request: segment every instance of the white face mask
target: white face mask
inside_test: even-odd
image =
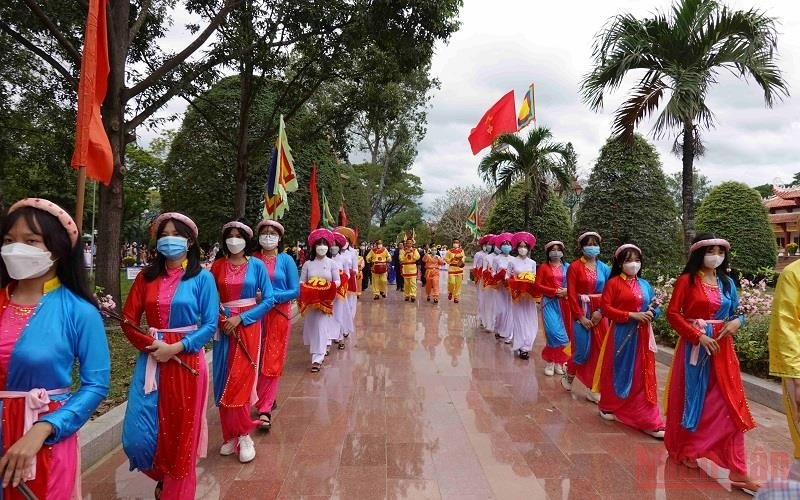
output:
[[[384,248],[383,247],[383,244],[377,244],[377,248],[380,249]]]
[[[3,245],[0,251],[8,273],[12,279],[17,280],[34,279],[42,276],[48,272],[54,263],[51,257],[51,252],[42,250],[36,247],[22,243],[12,243]]]
[[[259,243],[261,247],[267,250],[272,250],[278,247],[279,239],[280,239],[278,235],[268,234],[263,234],[265,235],[260,235],[259,239]]]
[[[641,268],[641,262],[627,262],[623,263],[622,268],[624,273],[629,276],[636,276]]]
[[[332,255],[338,255],[340,250],[340,247],[338,246],[333,246],[330,248]]]
[[[528,249],[524,247],[520,247],[519,249],[518,247],[518,255],[524,257],[528,255]]]
[[[327,254],[328,250],[329,247],[325,245],[320,245],[316,247],[316,254],[319,256],[324,256]]]
[[[704,264],[707,268],[714,269],[718,267],[723,263],[724,259],[724,255],[709,254],[704,256]]]
[[[556,251],[551,251],[548,253],[548,257],[553,260],[562,258],[563,256],[563,252],[555,250]]]
[[[452,248],[456,249],[460,248],[460,244],[458,243],[453,243],[452,246]]]
[[[232,254],[236,254],[242,251],[246,246],[246,240],[242,238],[236,237],[226,238],[225,242],[230,253]]]

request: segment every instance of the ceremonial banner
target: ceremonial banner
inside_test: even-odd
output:
[[[534,95],[534,84],[532,83],[526,93],[520,106],[519,114],[517,120],[517,131],[523,128],[533,121],[534,123],[536,120],[536,115]]]
[[[106,95],[109,69],[106,17],[106,2],[102,0],[89,0],[85,37],[78,89],[78,103],[75,140],[75,147],[70,165],[74,168],[85,167],[86,176],[108,185],[113,173],[113,155],[111,146],[102,121],[100,110]]]
[[[512,90],[505,95],[490,108],[483,116],[474,129],[472,129],[468,139],[474,155],[483,149],[491,145],[495,138],[504,133],[514,133],[517,129],[517,123],[515,109],[514,91]]]
[[[327,197],[326,197],[324,189],[322,191],[322,224],[324,228],[331,229],[336,225],[336,221],[331,213]]]
[[[338,225],[343,226],[347,226],[347,215],[345,209],[344,201],[344,197],[343,194],[340,202],[340,206],[338,214]]]
[[[476,237],[480,236],[481,231],[480,226],[480,220],[478,210],[478,199],[476,198],[471,205],[470,212],[467,217],[465,224],[466,228]]]
[[[282,217],[284,213],[288,208],[288,200],[287,193],[298,190],[298,185],[293,165],[293,160],[286,133],[282,114],[279,121],[279,131],[268,170],[268,179],[265,197],[265,207],[263,213],[264,218],[277,220]]]
[[[321,217],[319,200],[317,186],[317,166],[315,162],[312,165],[309,184],[310,198],[310,230],[312,231],[318,228]]]

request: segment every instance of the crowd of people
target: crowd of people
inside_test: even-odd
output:
[[[332,347],[343,349],[354,332],[359,295],[372,284],[363,304],[380,307],[388,292],[391,271],[408,307],[418,300],[417,281],[423,281],[425,300],[438,307],[440,276],[446,276],[448,300],[457,308],[468,259],[458,239],[448,248],[416,248],[412,238],[393,250],[378,242],[358,245],[355,232],[349,227],[311,230],[302,263],[283,250],[284,226],[268,219],[252,227],[235,220],[220,227],[221,245],[209,270],[203,267],[196,224],[184,214],[169,212],[155,218],[151,230],[156,254],[136,277],[119,317],[125,337],[140,351],[130,385],[121,441],[132,466],[157,482],[155,497],[194,499],[197,460],[207,452],[206,398],[211,393],[218,408],[224,443],[218,453],[249,463],[257,454],[251,435],[257,429],[269,431],[287,351],[292,302],[297,300],[303,323],[302,336],[310,356],[310,372],[320,372]],[[755,427],[743,389],[732,338],[746,319],[738,311],[737,289],[729,273],[731,244],[710,234],[697,236],[665,312],[642,273],[646,255],[630,242],[615,249],[610,267],[599,259],[602,236],[590,231],[577,237],[578,258],[570,263],[564,261],[565,243],[551,240],[544,245],[546,261],[538,264],[530,257],[537,242],[534,234],[519,232],[483,236],[473,260],[472,277],[477,289],[477,312],[482,328],[521,359],[529,360],[539,331],[546,336],[541,355],[545,376],[559,375],[565,391],[582,391],[604,420],[615,421],[663,440],[671,460],[694,469],[703,458],[729,470],[732,487],[754,492],[761,486],[748,475],[743,433]],[[77,226],[66,212],[48,200],[28,198],[12,206],[1,227],[0,296],[0,394],[4,451],[0,463],[5,495],[22,488],[39,498],[67,498],[80,484],[77,433],[106,396],[109,388],[110,362],[100,305],[86,285]],[[797,323],[798,269],[792,268],[775,293],[780,313],[773,316],[774,367],[790,379],[784,382],[792,437],[800,440],[795,421],[797,358]],[[662,313],[680,336],[668,381],[663,420],[658,401],[652,321]],[[213,340],[214,357],[209,378],[203,346]],[[80,385],[73,390],[73,364],[78,360]]]

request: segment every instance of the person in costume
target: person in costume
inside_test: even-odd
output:
[[[386,294],[388,285],[387,276],[388,269],[391,264],[391,256],[388,251],[383,247],[382,240],[378,239],[375,246],[367,255],[366,262],[371,265],[371,275],[373,291],[373,299],[377,300],[382,297],[386,299]]]
[[[483,236],[478,239],[479,250],[473,255],[473,265],[471,273],[473,282],[475,283],[476,288],[478,315],[478,319],[483,326],[483,316],[482,312],[484,307],[483,302],[482,277],[483,267],[486,257],[486,253],[484,248],[487,236]]]
[[[511,335],[513,342],[512,349],[521,359],[528,360],[538,331],[539,316],[535,290],[536,262],[530,258],[530,253],[535,245],[536,239],[530,232],[518,232],[513,235],[512,241],[512,247],[516,250],[517,256],[509,258],[508,267],[508,277],[509,290],[512,300],[510,311],[510,319]]]
[[[291,256],[283,252],[281,246],[285,228],[278,222],[273,220],[262,220],[255,228],[258,239],[259,250],[253,255],[265,264],[271,282],[274,305],[262,320],[260,355],[258,365],[257,399],[256,408],[259,413],[259,428],[267,432],[272,426],[272,412],[275,402],[280,378],[282,374],[288,347],[289,334],[291,329],[291,302],[299,296],[299,277],[295,263]]]
[[[336,263],[339,269],[340,279],[340,284],[337,290],[337,295],[334,301],[333,314],[340,326],[338,334],[331,340],[337,344],[340,350],[345,349],[345,338],[349,336],[354,330],[353,317],[348,298],[348,288],[351,277],[355,277],[356,270],[351,255],[346,251],[347,243],[345,236],[339,233],[334,233],[334,245],[330,248],[332,258]]]
[[[301,269],[300,284],[300,310],[303,315],[303,343],[309,347],[311,358],[311,372],[319,372],[332,339],[338,338],[340,331],[340,324],[333,315],[333,302],[336,298],[337,290],[341,284],[339,271],[339,267],[329,254],[329,248],[335,244],[334,233],[329,230],[320,228],[311,232],[308,238],[309,254],[315,258],[306,261]]]
[[[655,294],[650,284],[639,275],[642,267],[642,252],[636,245],[624,244],[615,251],[611,277],[605,287],[601,299],[601,309],[604,317],[610,319],[611,325],[602,350],[603,361],[601,365],[600,388],[601,398],[599,404],[600,416],[607,420],[615,420],[662,440],[664,436],[664,426],[658,405],[655,354],[657,347],[651,322],[662,313],[655,301]]]
[[[496,284],[495,291],[494,314],[494,320],[495,338],[499,340],[503,339],[506,344],[511,344],[513,340],[513,319],[511,315],[511,305],[512,301],[507,281],[509,276],[509,272],[508,268],[511,257],[513,233],[505,232],[498,235],[495,239],[496,246],[500,252],[493,260],[492,269],[492,280]]]
[[[601,238],[597,232],[586,232],[579,236],[578,241],[580,258],[571,263],[567,272],[567,295],[571,311],[573,336],[572,355],[567,364],[567,372],[562,378],[561,383],[565,390],[571,390],[575,376],[590,391],[586,397],[589,401],[596,403],[600,400],[599,387],[599,380],[594,380],[603,341],[608,329],[607,320],[603,318],[600,306],[602,292],[610,275],[610,267],[599,259]]]
[[[768,336],[770,368],[770,375],[781,378],[782,384],[786,417],[794,447],[794,461],[789,472],[789,480],[800,481],[800,417],[800,264],[800,260],[787,265],[779,276],[773,298],[771,319]]]
[[[463,279],[463,271],[465,264],[465,257],[463,249],[461,247],[459,239],[454,239],[451,247],[447,252],[445,256],[445,261],[448,267],[448,300],[453,300],[454,303],[459,303]]]
[[[671,459],[690,468],[696,468],[698,459],[705,458],[728,470],[732,487],[752,492],[761,486],[748,476],[744,433],[756,427],[743,390],[739,364],[734,348],[733,337],[744,322],[744,316],[738,312],[739,300],[734,281],[727,273],[729,263],[730,243],[711,234],[700,234],[693,240],[687,264],[675,283],[666,315],[671,326],[679,335],[665,400],[666,420],[665,445]]]
[[[566,364],[569,359],[569,329],[571,325],[569,305],[567,301],[566,277],[568,269],[568,265],[562,261],[563,257],[564,244],[558,240],[549,242],[545,245],[544,250],[547,260],[545,264],[538,266],[536,277],[536,293],[542,297],[541,302],[543,326],[546,340],[541,356],[545,363],[544,372],[546,376],[565,375]]]
[[[481,283],[483,306],[479,311],[482,317],[481,321],[484,327],[488,332],[493,333],[495,326],[495,314],[496,286],[492,279],[492,268],[496,256],[495,249],[499,253],[499,247],[495,248],[495,244],[496,235],[488,233],[485,237],[484,251],[487,252],[482,261],[482,270]]]
[[[129,325],[123,324],[123,331],[131,343],[140,351],[129,388],[128,403],[122,429],[122,442],[132,470],[138,469],[157,481],[156,497],[191,499],[195,497],[197,457],[205,457],[207,445],[206,405],[209,380],[204,346],[216,332],[219,318],[219,298],[213,276],[201,267],[197,227],[191,219],[181,213],[169,212],[158,215],[151,227],[151,237],[156,240],[157,258],[136,277],[123,308],[123,316],[134,325],[140,326],[143,313],[150,328],[150,335],[143,335]],[[172,360],[175,356],[196,372],[191,372]]]
[[[245,463],[254,459],[256,454],[254,443],[250,435],[259,422],[250,417],[250,405],[257,402],[257,384],[259,349],[261,343],[263,318],[274,304],[273,290],[266,266],[262,261],[247,255],[246,248],[253,235],[252,229],[241,222],[233,221],[223,225],[221,255],[211,267],[221,302],[218,333],[213,344],[213,377],[215,402],[219,409],[223,440],[220,455],[227,456],[238,452],[239,461]],[[256,297],[260,291],[260,302]]]
[[[86,283],[77,228],[72,218],[62,209],[47,199],[27,198],[12,204],[0,230],[2,241],[0,269],[0,411],[2,436],[0,470],[3,481],[2,498],[24,498],[18,488],[23,483],[38,499],[79,497],[80,489],[80,452],[77,432],[87,422],[109,391],[110,363],[106,334],[97,304]],[[79,388],[73,392],[73,367],[78,361]]]
[[[414,247],[412,238],[407,238],[399,252],[400,272],[403,280],[404,300],[414,302],[416,301],[417,291],[417,262],[420,258],[419,252]]]
[[[342,235],[346,238],[345,245],[340,252],[344,255],[349,256],[349,266],[351,270],[348,285],[348,294],[347,298],[350,309],[353,324],[354,324],[357,307],[357,299],[360,294],[359,286],[361,278],[360,276],[363,265],[363,260],[359,262],[359,254],[356,248],[356,234],[353,229],[343,226],[338,226],[334,231]]]
[[[423,258],[423,260],[426,278],[425,288],[426,294],[426,301],[430,302],[432,299],[434,304],[438,304],[440,291],[440,267],[445,260],[439,256],[437,252],[427,252]]]

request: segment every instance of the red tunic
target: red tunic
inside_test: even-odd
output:
[[[556,294],[559,288],[564,288],[566,285],[566,277],[562,271],[562,265],[560,262],[556,268],[548,262],[537,267],[536,282],[536,293],[541,296],[553,299],[557,298]],[[546,362],[561,363],[565,363],[569,358],[570,346],[569,344],[563,347],[551,347],[547,345],[543,348],[542,357]],[[567,296],[558,299],[559,306],[563,323],[569,339],[572,340],[572,328],[571,311],[569,305]],[[545,336],[549,335],[545,324]]]
[[[595,289],[597,277],[596,271],[585,265],[583,259],[577,259],[570,264],[567,273],[567,294],[570,311],[573,322],[585,315],[584,309],[580,302],[579,295],[596,295]],[[606,318],[602,318],[599,323],[591,329],[591,346],[588,359],[582,366],[571,360],[569,369],[570,373],[574,372],[578,379],[588,388],[595,392],[599,391],[599,386],[594,384],[594,380],[602,345],[608,329],[608,322]],[[600,308],[601,300],[599,296],[592,297],[589,306],[592,311]]]

